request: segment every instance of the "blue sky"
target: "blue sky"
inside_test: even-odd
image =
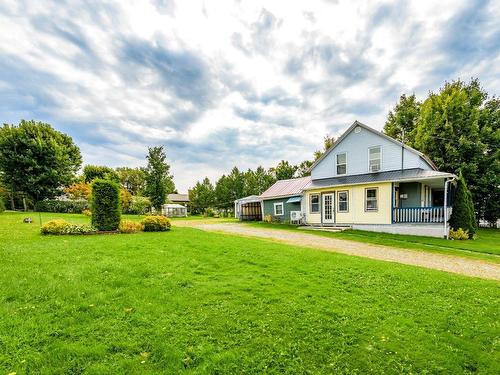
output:
[[[478,78],[490,95],[498,95],[500,87],[500,1],[417,1],[413,2],[295,1],[93,1],[37,1],[5,0],[0,3],[0,113],[2,122],[17,123],[21,118],[45,121],[72,136],[81,149],[86,163],[116,166],[142,166],[148,145],[165,145],[178,190],[183,192],[204,176],[214,179],[235,165],[241,168],[271,167],[283,158],[297,163],[311,156],[314,150],[320,148],[324,134],[338,135],[356,119],[378,129],[382,128],[387,114],[402,93],[415,93],[421,98],[440,87],[445,80]]]

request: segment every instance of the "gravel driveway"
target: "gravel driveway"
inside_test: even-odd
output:
[[[175,225],[195,227],[203,230],[221,232],[245,236],[249,236],[269,239],[293,245],[307,247],[346,254],[417,266],[486,279],[500,280],[500,265],[484,261],[455,256],[432,253],[421,251],[400,249],[386,246],[368,244],[346,240],[324,237],[312,234],[285,230],[257,228],[238,223],[196,223],[196,221],[175,222]]]

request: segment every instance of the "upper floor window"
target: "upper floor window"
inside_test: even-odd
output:
[[[380,171],[381,167],[381,150],[380,146],[375,146],[377,147],[373,147],[369,148],[369,172],[376,172]]]
[[[336,167],[337,175],[341,175],[346,174],[347,168],[347,160],[346,153],[341,153],[336,155]]]

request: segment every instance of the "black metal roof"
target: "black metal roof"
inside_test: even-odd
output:
[[[413,180],[433,178],[433,177],[438,178],[452,177],[453,175],[449,173],[442,172],[431,170],[426,170],[418,168],[413,169],[399,170],[362,174],[338,177],[312,180],[308,186],[304,190],[328,187],[342,185],[348,185],[388,181],[396,181]]]

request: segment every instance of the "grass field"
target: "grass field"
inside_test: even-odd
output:
[[[0,217],[0,373],[145,374],[188,372],[193,373],[361,373],[471,373],[500,374],[499,335],[500,286],[498,282],[470,278],[414,267],[289,246],[277,243],[176,227],[171,232],[122,235],[61,236],[40,237],[38,224],[22,224],[23,214],[3,213]],[[88,221],[81,215],[57,215],[43,214],[43,218],[62,217],[75,222]]]
[[[341,232],[309,231],[305,232],[311,234],[366,243],[370,243],[415,250],[428,251],[453,255],[483,259],[495,262],[500,262],[500,229],[479,229],[475,240],[460,241],[454,240],[447,240],[439,238],[408,235],[402,235],[354,230],[349,230]],[[294,225],[259,222],[248,222],[244,225],[249,225],[260,228],[290,230],[295,231],[300,230]]]

